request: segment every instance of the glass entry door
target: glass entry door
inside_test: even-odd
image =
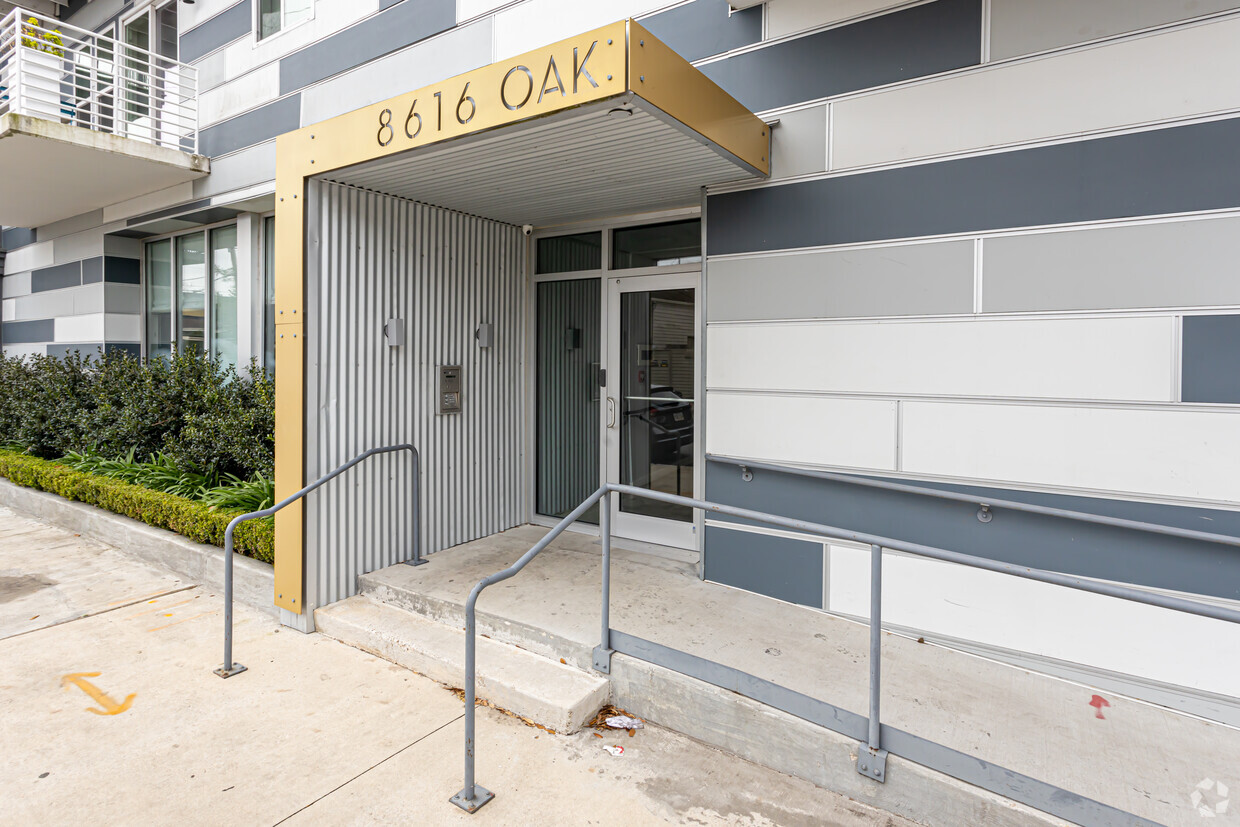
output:
[[[700,272],[608,279],[608,300],[605,451],[608,481],[684,496],[694,496],[696,471],[695,408],[699,390],[697,359],[698,321],[696,302]],[[687,549],[696,548],[693,510],[628,494],[616,499],[613,526],[616,535]]]

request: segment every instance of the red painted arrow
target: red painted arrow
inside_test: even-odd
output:
[[[1109,702],[1101,696],[1094,694],[1091,698],[1089,705],[1096,708],[1096,718],[1101,719],[1105,719],[1105,717],[1102,713],[1102,708],[1110,706]]]

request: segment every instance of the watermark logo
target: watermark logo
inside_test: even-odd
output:
[[[1223,815],[1227,812],[1229,804],[1229,792],[1227,787],[1223,782],[1205,778],[1197,784],[1190,797],[1193,808],[1204,818],[1212,818]]]

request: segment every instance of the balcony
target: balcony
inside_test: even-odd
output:
[[[205,176],[209,171],[209,160],[197,154],[197,76],[194,68],[162,56],[16,7],[0,21],[0,188],[0,225],[34,227],[80,214]]]

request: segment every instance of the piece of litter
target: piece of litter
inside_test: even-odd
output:
[[[644,722],[638,719],[629,716],[619,715],[606,718],[605,722],[608,727],[615,729],[625,729],[632,730],[644,728]]]
[[[605,750],[614,756],[619,756],[623,754],[624,748],[618,745],[603,745],[603,749]]]
[[[596,737],[601,739],[603,736],[599,733],[595,732],[594,735]]]

